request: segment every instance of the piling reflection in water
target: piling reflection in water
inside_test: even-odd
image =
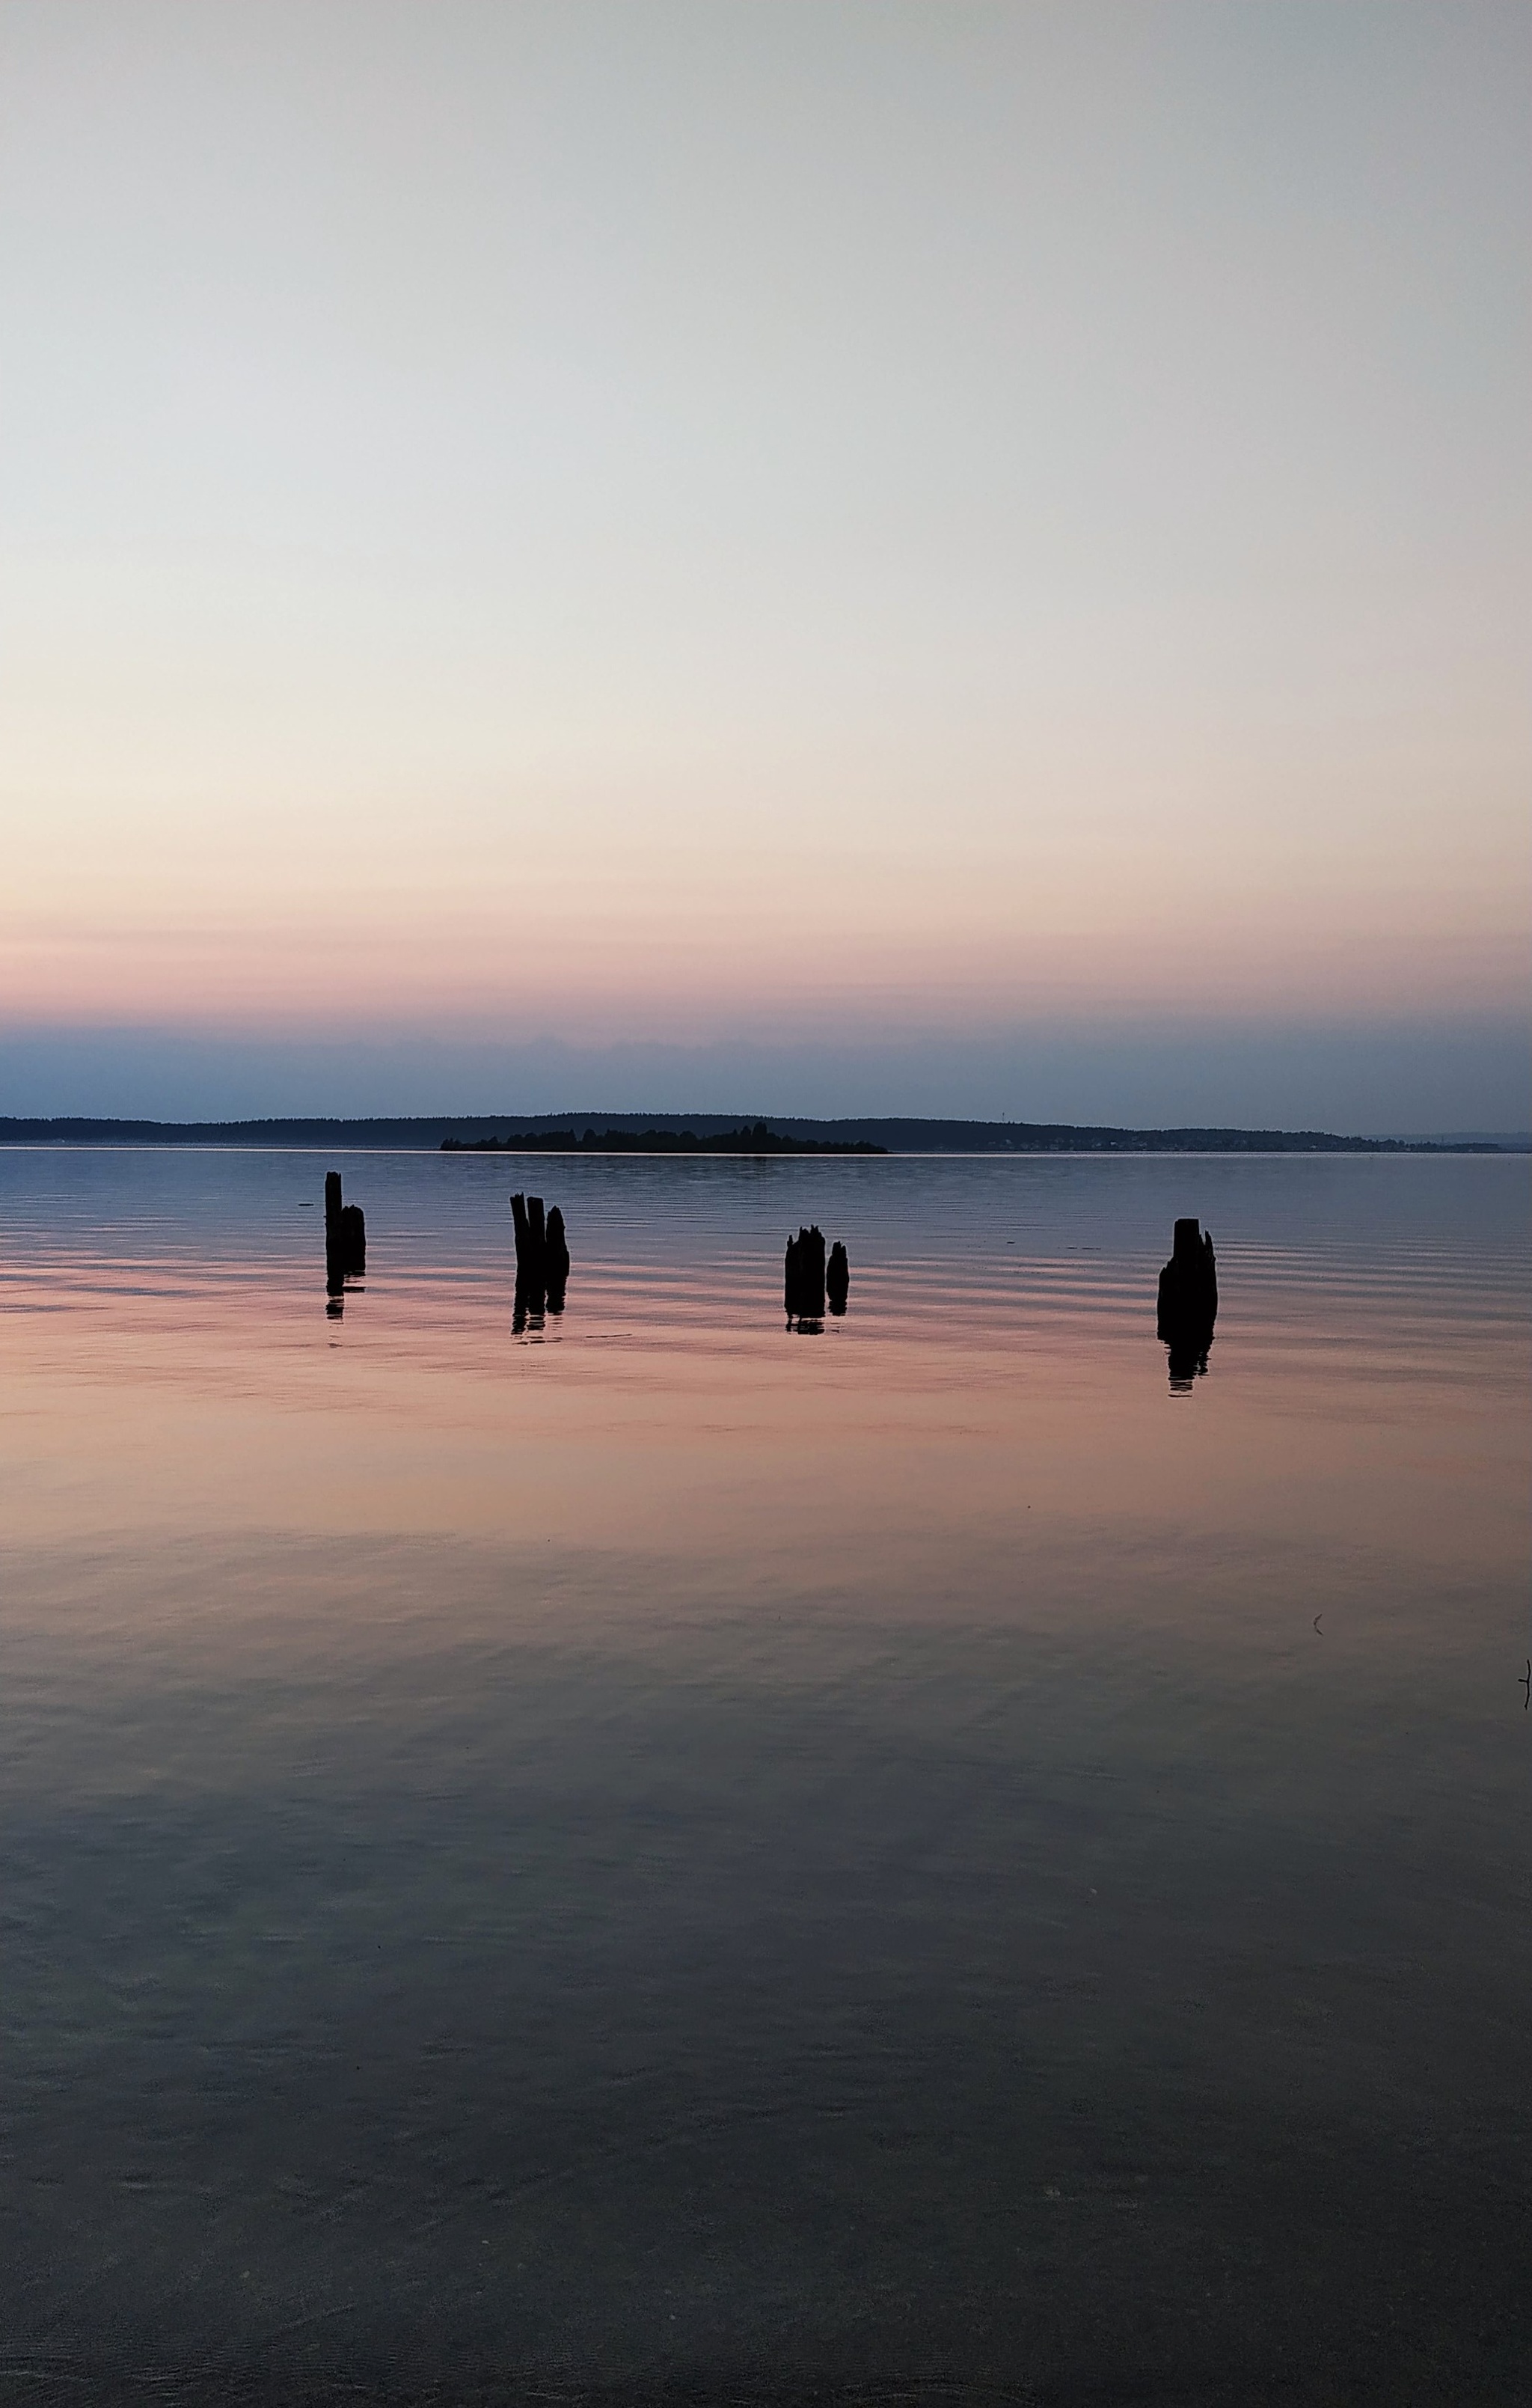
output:
[[[1191,1394],[1196,1379],[1208,1374],[1211,1340],[1200,1349],[1194,1345],[1168,1344],[1167,1366],[1170,1389],[1175,1394]]]
[[[518,1276],[514,1292],[512,1318],[512,1335],[521,1336],[530,1330],[535,1333],[544,1329],[549,1315],[560,1316],[565,1309],[566,1296],[563,1288],[551,1289],[537,1286]]]

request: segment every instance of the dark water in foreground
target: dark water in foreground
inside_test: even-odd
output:
[[[162,1153],[0,1153],[0,1687],[4,1865],[0,2399],[1181,2402],[1520,2401],[1532,2395],[1532,1959],[1526,1911],[1529,1168],[1525,1160],[539,1162],[527,1181],[565,1205],[576,1266],[563,1319],[513,1339],[508,1162],[369,1155],[340,1163],[368,1218],[368,1279],[326,1318],[316,1156]],[[1200,1212],[1217,1240],[1224,1300],[1208,1375],[1173,1396],[1153,1328],[1154,1278],[1178,1211]],[[809,1216],[851,1247],[851,1312],[815,1337],[783,1331],[781,1241]]]

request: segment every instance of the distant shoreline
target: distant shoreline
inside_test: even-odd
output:
[[[817,1120],[795,1115],[568,1113],[552,1114],[365,1118],[291,1117],[214,1122],[171,1122],[85,1117],[0,1117],[0,1145],[213,1145],[283,1150],[323,1148],[488,1154],[589,1153],[680,1158],[949,1154],[1517,1154],[1532,1149],[1525,1140],[1362,1138],[1326,1132],[1203,1127],[1137,1129],[1114,1126],[894,1117]]]

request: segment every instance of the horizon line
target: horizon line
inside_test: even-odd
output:
[[[1532,1151],[1532,1131],[1411,1132],[1369,1136],[1329,1130],[1204,1123],[1139,1125],[894,1113],[825,1115],[696,1112],[586,1111],[461,1113],[270,1113],[225,1119],[163,1119],[155,1116],[88,1114],[0,1114],[0,1144],[207,1142],[221,1137],[249,1140],[283,1132],[294,1150],[326,1138],[343,1141],[345,1134],[388,1130],[428,1150],[440,1150],[444,1139],[459,1140],[497,1136],[501,1152],[516,1151],[507,1140],[516,1135],[635,1133],[644,1130],[719,1135],[761,1125],[791,1131],[902,1133],[911,1153],[910,1138],[947,1136],[938,1152],[963,1151],[951,1140],[967,1136],[985,1140],[976,1150],[986,1152],[1196,1152],[1198,1140],[1214,1151],[1468,1152],[1511,1154]]]

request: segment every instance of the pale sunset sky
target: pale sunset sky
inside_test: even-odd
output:
[[[1532,7],[1451,0],[1123,0],[1119,6],[456,0],[4,0],[0,7],[0,1113],[619,1110],[928,1112],[1417,1130],[1515,1129],[1531,1121],[1529,767],[1532,758]]]

